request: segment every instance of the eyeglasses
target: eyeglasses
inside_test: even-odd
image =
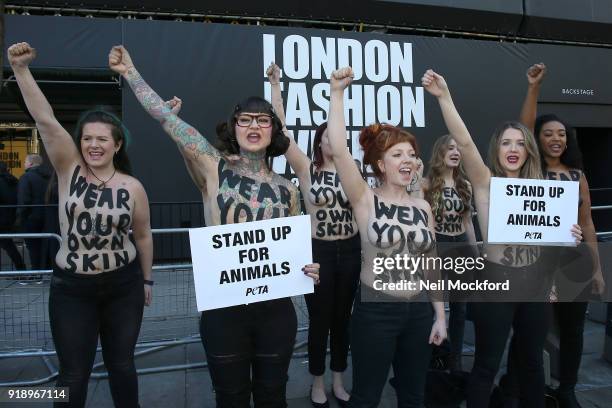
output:
[[[259,127],[264,128],[268,128],[272,126],[273,121],[271,116],[267,115],[253,115],[241,114],[236,117],[236,124],[240,127],[248,127],[252,124],[254,119],[256,121]]]

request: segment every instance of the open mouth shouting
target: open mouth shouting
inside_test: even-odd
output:
[[[506,159],[508,163],[514,165],[518,164],[519,160],[519,156],[517,155],[512,154],[507,156],[506,155]]]
[[[552,143],[548,145],[548,147],[549,151],[554,154],[558,154],[558,155],[562,154],[564,150],[564,146],[560,143]]]

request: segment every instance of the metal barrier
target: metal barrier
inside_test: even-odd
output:
[[[9,386],[30,386],[43,384],[53,380],[58,375],[57,368],[49,357],[55,355],[54,346],[49,326],[48,307],[49,286],[52,270],[39,270],[35,271],[0,271],[0,358],[41,357],[49,372],[49,376],[25,381],[0,383],[0,387]],[[145,308],[140,334],[138,339],[136,356],[145,355],[171,347],[200,342],[199,327],[199,316],[196,305],[191,263],[177,264],[154,265],[155,288],[152,306]],[[151,373],[207,367],[206,361],[197,363],[172,365],[137,370],[139,374]],[[308,316],[303,296],[293,297],[300,332],[307,330],[307,322]],[[11,238],[54,238],[61,242],[61,237],[55,234],[42,234],[0,234],[0,239]],[[172,229],[152,229],[153,234],[157,237],[169,234],[185,234],[190,228],[174,228]],[[91,378],[105,378],[108,374],[104,372],[93,372]],[[295,344],[295,350],[303,347],[307,342],[302,341]],[[303,358],[307,353],[294,353],[294,358]],[[94,364],[94,370],[103,367],[103,363]],[[24,280],[36,276],[37,281]]]

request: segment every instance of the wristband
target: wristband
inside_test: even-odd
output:
[[[145,280],[143,281],[145,285],[153,286],[154,285],[154,281],[152,280]]]

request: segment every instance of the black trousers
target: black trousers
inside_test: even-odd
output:
[[[252,391],[255,407],[286,407],[286,384],[288,380],[288,369],[295,341],[297,329],[297,318],[290,297],[273,300],[206,311],[201,314],[200,331],[216,396],[217,408],[240,408],[249,407]]]
[[[134,360],[134,351],[141,325],[144,305],[144,294],[142,274],[137,260],[117,270],[92,276],[77,275],[55,268],[51,283],[49,302],[49,311],[51,330],[60,366],[58,379],[56,385],[60,387],[69,387],[69,407],[85,407],[88,382],[95,357],[99,336],[101,344],[104,363],[109,375],[109,382],[113,401],[116,407],[138,407],[138,383]]]
[[[470,305],[471,314],[475,330],[475,354],[474,365],[468,381],[467,404],[468,408],[488,408],[491,391],[507,342],[512,327],[513,336],[509,353],[509,381],[515,381],[518,389],[522,407],[529,408],[533,407],[544,408],[544,388],[543,349],[551,315],[551,308],[549,303],[512,303],[491,302],[487,303],[474,303]]]
[[[11,239],[0,239],[0,248],[5,250],[12,261],[14,265],[16,270],[25,270],[26,266],[21,255],[18,250],[13,240]],[[9,233],[9,231],[1,233]]]
[[[431,347],[428,342],[433,322],[433,311],[431,303],[425,301],[403,302],[363,302],[358,294],[355,301],[355,305],[351,321],[351,344],[353,375],[353,387],[349,403],[349,407],[378,407],[382,391],[388,377],[390,367],[393,366],[398,407],[423,407],[426,376],[431,356]]]
[[[454,359],[461,359],[464,337],[466,314],[466,302],[457,301],[453,301],[451,296],[449,303],[450,309],[448,327],[448,334],[451,353]],[[457,257],[461,256],[465,257],[469,256],[473,257],[474,255],[467,243],[468,239],[466,233],[455,236],[450,236],[436,233],[436,238],[439,257]],[[447,278],[452,279],[457,279],[461,277],[454,273],[449,273]],[[455,246],[460,243],[466,243],[465,247]]]
[[[309,370],[312,375],[319,376],[324,374],[328,335],[330,339],[330,370],[338,372],[346,371],[349,342],[349,336],[348,329],[351,310],[359,279],[361,264],[360,239],[358,235],[345,240],[327,241],[312,239],[313,261],[320,263],[320,284],[315,286],[314,293],[305,295],[309,316],[308,348],[309,364]]]
[[[559,302],[554,304],[553,308],[559,325],[560,353],[560,389],[571,389],[575,387],[577,380],[583,349],[583,336],[586,313],[588,303],[584,302]]]

